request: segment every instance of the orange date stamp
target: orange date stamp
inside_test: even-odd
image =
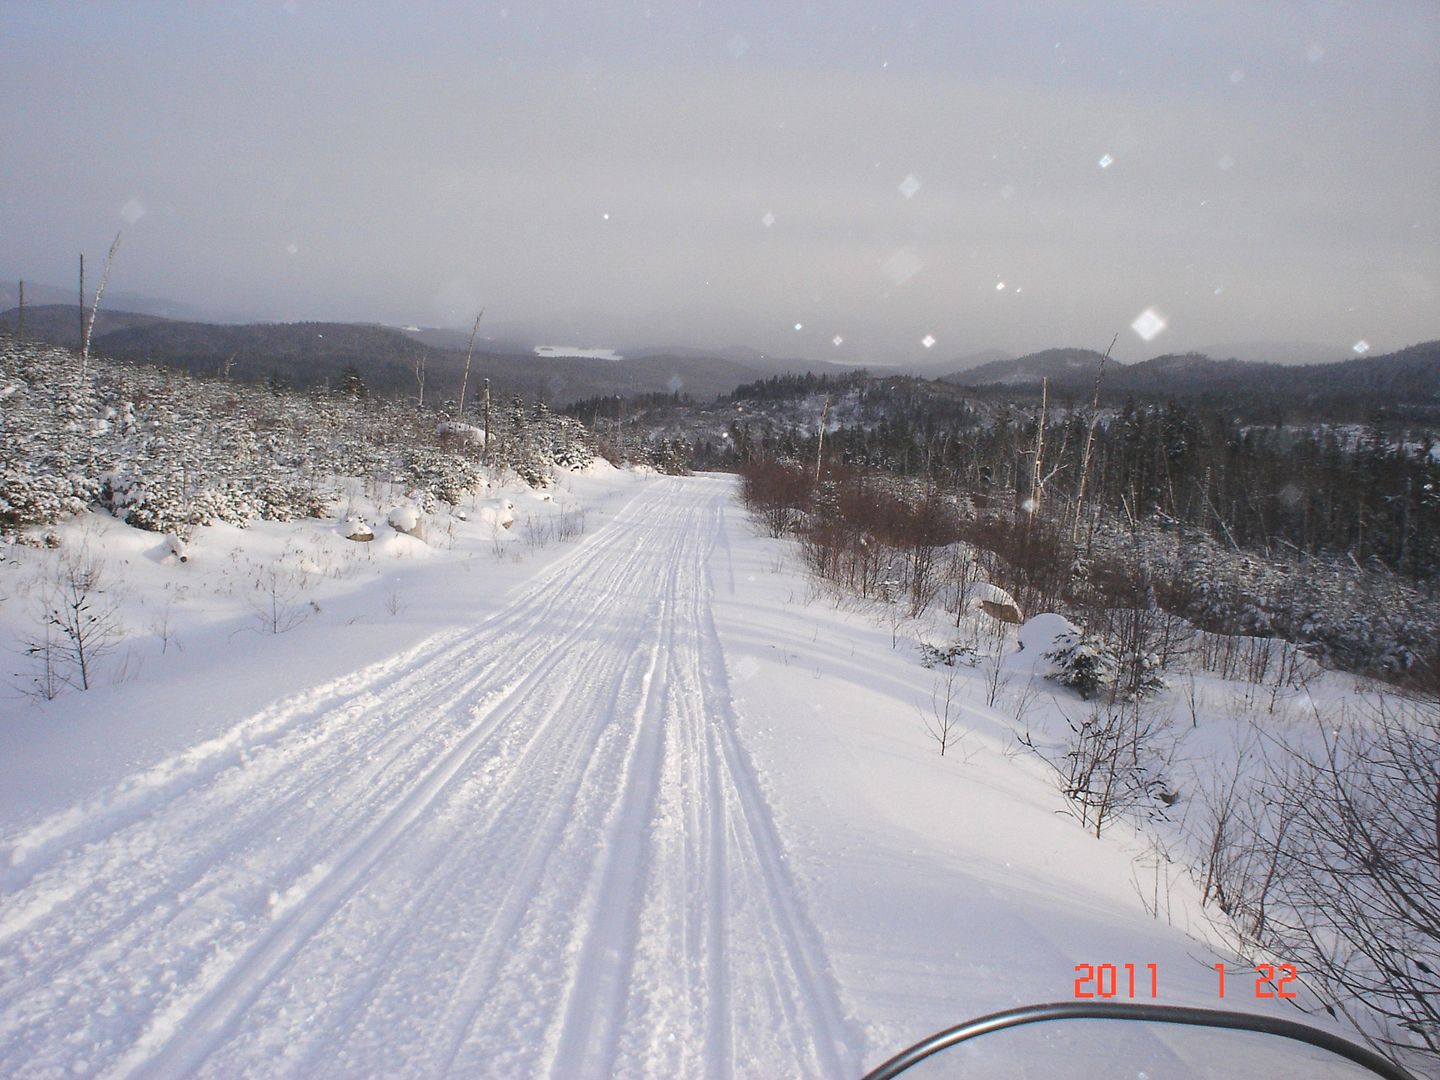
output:
[[[1073,994],[1075,999],[1158,999],[1160,995],[1159,965],[1154,963],[1091,964],[1082,963],[1074,965],[1075,976]],[[1217,996],[1222,999],[1227,996],[1227,989],[1234,994],[1237,984],[1252,992],[1255,999],[1293,999],[1298,995],[1292,986],[1300,977],[1294,964],[1260,963],[1249,969],[1228,969],[1225,963],[1214,963],[1213,967],[1218,975]],[[1231,985],[1227,988],[1227,974]]]

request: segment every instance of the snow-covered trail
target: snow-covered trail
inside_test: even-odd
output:
[[[736,732],[725,668],[710,609],[709,554],[726,512],[728,485],[697,477],[649,484],[614,520],[483,624],[439,635],[410,652],[290,699],[74,808],[0,841],[0,1075],[92,1075],[837,1076],[858,1073],[861,1036],[845,1023],[831,965],[793,885],[772,816]]]

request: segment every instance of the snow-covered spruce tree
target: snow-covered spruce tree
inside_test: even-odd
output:
[[[1153,697],[1168,687],[1159,654],[1149,650],[1138,650],[1125,653],[1119,658],[1117,673],[1117,692],[1123,700],[1133,701]]]
[[[1118,669],[1117,660],[1102,640],[1081,629],[1077,632],[1066,632],[1056,638],[1055,647],[1044,656],[1053,662],[1054,668],[1047,677],[1077,691],[1083,700],[1090,700],[1103,689],[1112,685]]]

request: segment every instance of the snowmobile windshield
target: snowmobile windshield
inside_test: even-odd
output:
[[[873,1069],[863,1080],[885,1080],[904,1075],[906,1080],[939,1080],[945,1078],[1080,1080],[1108,1077],[1142,1080],[1268,1080],[1303,1077],[1318,1080],[1365,1080],[1379,1075],[1394,1080],[1415,1080],[1408,1071],[1370,1049],[1315,1026],[1280,1017],[1214,1010],[1115,1003],[1068,1002],[1015,1008],[973,1019],[925,1038]]]

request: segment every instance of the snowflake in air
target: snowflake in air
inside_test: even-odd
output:
[[[1158,335],[1166,326],[1166,320],[1152,308],[1148,308],[1132,322],[1131,327],[1142,339],[1148,342]]]
[[[881,266],[882,273],[897,287],[902,286],[924,267],[924,263],[914,247],[904,247],[894,252]]]

